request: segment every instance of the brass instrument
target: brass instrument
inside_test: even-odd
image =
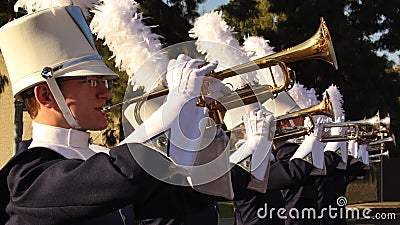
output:
[[[389,152],[387,149],[385,152],[376,154],[369,155],[369,158],[374,158],[378,157],[385,156],[389,158]]]
[[[372,146],[384,144],[390,142],[392,142],[395,147],[396,145],[395,136],[393,133],[391,136],[378,139],[379,140],[372,141],[368,143],[371,147]]]
[[[277,53],[249,62],[220,71],[211,73],[209,76],[220,80],[240,74],[251,72],[256,70],[274,66],[279,66],[282,70],[284,74],[284,81],[282,85],[277,87],[273,87],[268,85],[252,86],[248,86],[242,89],[234,91],[229,95],[221,98],[206,105],[210,110],[211,117],[215,120],[216,124],[222,123],[224,114],[226,110],[245,105],[268,100],[278,93],[287,90],[291,82],[290,74],[286,64],[292,62],[307,59],[320,59],[328,62],[333,65],[336,70],[338,67],[337,62],[329,32],[324,20],[321,17],[321,23],[316,33],[308,40],[300,44]],[[141,106],[140,102],[149,100],[166,95],[170,91],[167,89],[162,89],[142,96],[129,99],[117,104],[105,106],[102,109],[103,112],[107,112],[116,107],[119,107],[126,103],[138,103],[137,105]],[[139,124],[144,121],[139,117],[137,119]],[[140,112],[141,107],[136,107],[136,110]],[[198,104],[204,105],[204,99]],[[138,115],[141,113],[134,113]]]
[[[325,123],[324,126],[326,128],[341,127],[345,127],[364,126],[371,126],[375,128],[379,128],[380,119],[379,112],[376,115],[368,119],[358,120],[355,121],[339,122]]]
[[[388,137],[380,138],[379,139],[368,143],[369,147],[368,151],[370,155],[369,154],[370,161],[371,163],[376,162],[381,162],[382,158],[385,157],[389,158],[389,150],[384,151],[386,143],[393,143],[394,146],[396,146],[396,143],[394,134],[392,134],[392,135]]]
[[[327,116],[331,118],[335,118],[332,101],[327,93],[323,99],[320,103],[313,106],[280,116],[276,117],[277,129],[275,133],[274,141],[280,141],[298,137],[308,134],[314,129],[314,124],[313,115],[323,115]],[[310,127],[304,126],[306,125],[296,127],[292,127],[288,128],[280,127],[279,126],[283,121],[290,120],[296,118],[303,118],[306,117],[310,118],[311,125]]]
[[[323,100],[319,103],[313,106],[303,109],[277,117],[275,119],[276,128],[275,133],[273,138],[274,142],[277,142],[299,137],[310,133],[314,129],[314,124],[312,116],[315,115],[324,115],[329,117],[334,118],[334,114],[333,109],[332,102],[329,96],[330,95],[326,95]],[[303,126],[291,127],[283,127],[282,124],[283,122],[297,118],[304,118],[306,117],[310,118],[311,126],[312,127],[308,127],[303,124]],[[242,127],[238,127],[228,131],[233,133],[240,132],[245,128]]]
[[[339,127],[346,128],[346,133],[342,135],[334,135],[322,137],[321,140],[323,142],[336,141],[340,141],[357,140],[361,144],[377,144],[381,143],[394,141],[394,137],[388,137],[390,134],[390,115],[380,120],[379,111],[376,115],[370,118],[361,120],[343,122],[339,122],[325,123],[323,128],[330,128]]]
[[[346,134],[341,135],[337,135],[325,136],[321,138],[321,142],[340,141],[357,140],[369,138],[371,139],[376,137],[380,122],[379,111],[376,115],[368,119],[358,120],[354,121],[338,122],[324,123],[324,129],[328,129],[338,127],[346,128]]]

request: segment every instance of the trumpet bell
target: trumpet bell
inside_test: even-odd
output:
[[[376,115],[368,119],[358,120],[355,121],[339,122],[325,123],[324,126],[325,128],[342,127],[346,127],[365,126],[371,126],[374,128],[379,129],[379,120],[380,122],[379,111]]]
[[[314,127],[313,120],[312,116],[317,115],[324,115],[329,117],[333,119],[335,118],[332,101],[329,95],[327,93],[323,99],[320,103],[310,107],[280,116],[276,117],[277,124],[281,124],[285,121],[297,118],[305,117],[309,117],[311,122],[311,128],[303,124],[303,126],[292,127],[286,128],[277,126],[277,131],[274,138],[275,141],[281,141],[285,140],[299,137],[307,134],[311,132]]]
[[[338,69],[338,65],[332,42],[332,40],[328,29],[325,21],[321,16],[320,21],[320,25],[316,33],[312,37],[305,41],[295,46],[289,48],[280,52],[273,54],[259,60],[255,60],[256,65],[258,61],[269,59],[277,59],[282,61],[286,63],[308,59],[320,59],[329,63],[337,70]]]
[[[385,118],[381,119],[380,120],[379,122],[380,126],[381,126],[389,130],[390,128],[390,115],[388,114]]]
[[[335,116],[333,108],[333,104],[329,94],[326,94],[322,101],[320,103],[313,106],[290,113],[280,116],[277,117],[277,120],[280,121],[294,118],[296,117],[305,116],[310,115],[308,116],[319,115],[324,115],[329,117],[333,119],[335,118]]]

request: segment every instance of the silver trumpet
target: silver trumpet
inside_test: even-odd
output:
[[[362,143],[369,143],[377,141],[385,142],[389,142],[393,140],[385,138],[390,135],[390,116],[381,119],[378,112],[376,115],[370,118],[361,120],[341,122],[333,122],[324,124],[324,128],[328,129],[336,127],[341,127],[345,129],[345,134],[341,135],[330,135],[322,137],[321,140],[322,142],[337,141],[341,141],[356,140]]]

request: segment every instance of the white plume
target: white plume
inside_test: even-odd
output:
[[[310,107],[319,103],[319,99],[318,101],[317,98],[316,92],[314,88],[308,89],[303,85],[297,82],[295,82],[292,88],[288,91],[289,95],[293,98],[300,108],[306,108]]]
[[[324,93],[324,98],[326,95],[326,93],[328,93],[331,99],[334,112],[336,118],[341,118],[345,116],[343,106],[344,101],[342,95],[338,89],[337,86],[332,84]]]
[[[14,11],[18,12],[18,8],[22,8],[24,9],[30,14],[34,12],[55,7],[68,6],[74,5],[80,7],[82,10],[86,18],[90,17],[89,16],[89,11],[93,8],[95,4],[99,3],[99,0],[19,0],[15,3],[14,7]]]
[[[243,49],[250,55],[252,60],[256,59],[276,53],[273,51],[274,47],[270,46],[270,41],[263,38],[263,37],[252,36],[245,38],[243,45]],[[317,99],[316,91],[312,88],[308,89],[303,85],[298,82],[295,82],[292,88],[288,92],[288,93],[298,105],[301,108],[306,108],[314,105],[320,103]],[[260,81],[260,84],[267,84],[273,86],[275,85],[278,86],[282,85],[284,81],[283,72],[279,66],[272,66],[271,70],[273,74],[273,79],[270,71],[268,68],[257,71],[258,80]]]
[[[90,27],[93,33],[97,34],[97,38],[104,39],[104,43],[108,45],[109,49],[113,52],[115,59],[116,66],[122,71],[126,71],[129,76],[129,81],[136,90],[140,86],[144,86],[146,91],[150,91],[158,83],[162,82],[168,63],[168,57],[160,52],[162,46],[159,40],[161,36],[151,32],[151,28],[143,24],[143,18],[142,14],[137,12],[140,7],[138,3],[133,0],[103,0],[101,4],[96,6],[93,11],[94,15]],[[138,71],[140,68],[140,74]]]
[[[262,37],[255,36],[251,36],[246,38],[243,44],[243,48],[251,58],[253,60],[266,56],[276,53],[272,50],[275,48],[269,45],[270,41],[266,40]],[[267,84],[273,86],[275,81],[276,86],[280,86],[283,82],[283,73],[279,66],[272,66],[271,69],[274,77],[273,78],[269,69],[267,68],[261,70],[257,70],[257,78],[260,84],[264,85]]]
[[[219,63],[217,70],[222,70],[222,69],[238,65],[251,60],[241,48],[238,40],[233,37],[234,30],[222,18],[222,12],[213,11],[199,17],[195,20],[194,27],[189,32],[189,36],[193,38],[197,38],[196,44],[198,53],[206,54],[206,61],[212,61],[217,60]],[[233,88],[236,89],[241,87],[248,83],[253,83],[256,81],[256,77],[255,73],[248,73],[242,75],[224,79],[223,83],[228,83],[232,84]]]

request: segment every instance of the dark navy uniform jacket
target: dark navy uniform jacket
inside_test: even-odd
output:
[[[285,206],[287,219],[285,219],[285,224],[288,225],[304,225],[302,224],[308,225],[319,224],[319,221],[315,219],[311,219],[307,216],[303,217],[294,218],[289,214],[290,210],[296,209],[301,215],[303,209],[314,209],[316,213],[318,209],[317,204],[317,192],[316,188],[314,184],[313,177],[303,175],[299,178],[302,178],[302,183],[300,184],[288,186],[287,188],[282,189],[282,193],[285,200]],[[282,146],[276,150],[276,160],[284,162],[288,162],[298,148],[297,144],[288,143]],[[311,173],[311,169],[308,174]],[[311,164],[308,165],[312,166]],[[323,149],[320,150],[323,151]]]
[[[272,224],[277,225],[284,224],[285,221],[276,214],[277,209],[285,207],[285,200],[280,190],[300,186],[307,182],[309,175],[313,169],[312,165],[300,159],[296,159],[292,160],[280,160],[276,161],[271,164],[270,171],[268,179],[267,192],[264,194],[252,191],[248,191],[245,198],[234,201],[235,211],[235,225],[251,225]],[[297,150],[298,146],[297,144],[287,143],[279,147],[274,153],[281,152],[288,152],[292,154]],[[242,174],[241,179],[246,186],[250,180],[248,174]],[[271,218],[269,213],[271,208],[276,208]]]
[[[314,167],[310,164],[300,159],[296,159],[291,161],[285,162],[281,161],[275,162],[271,165],[267,189],[267,193],[263,194],[247,189],[250,179],[249,173],[240,166],[234,166],[231,170],[232,183],[235,195],[234,201],[235,211],[235,224],[251,225],[256,224],[272,224],[276,225],[283,224],[283,221],[275,216],[269,220],[269,215],[265,218],[260,218],[257,214],[257,210],[262,207],[267,203],[269,207],[279,208],[284,207],[284,201],[280,189],[302,184],[308,180],[307,177]],[[150,219],[142,222],[142,224],[149,225],[187,225],[208,224],[206,225],[218,224],[217,218],[218,214],[212,206],[210,208],[194,214],[189,214],[182,217],[177,217],[173,218],[169,217],[154,219]],[[294,144],[286,144],[280,148],[292,148],[297,149],[298,145]],[[224,199],[217,199],[222,201]]]
[[[110,150],[110,155],[102,153],[96,154],[85,161],[78,159],[67,159],[54,151],[44,148],[35,148],[24,151],[12,158],[0,172],[0,223],[6,224],[123,224],[119,215],[115,214],[120,209],[134,211],[136,219],[164,217],[174,215],[178,216],[199,211],[210,206],[215,201],[211,197],[195,191],[191,188],[171,185],[154,178],[143,170],[133,158],[125,144]],[[150,151],[147,147],[134,143],[131,147],[138,151]],[[106,218],[119,217],[116,223],[108,223]],[[161,169],[167,170],[168,164],[160,165]],[[128,225],[131,218],[125,218]],[[130,204],[134,203],[134,209]]]
[[[349,155],[348,157],[348,161],[346,170],[342,170],[335,168],[341,160],[341,157],[337,154],[331,151],[324,152],[325,162],[326,165],[333,165],[327,167],[327,172],[326,176],[322,176],[317,178],[315,183],[317,187],[318,191],[318,206],[320,210],[324,208],[328,208],[329,206],[343,210],[345,213],[345,206],[337,206],[337,199],[340,197],[345,197],[346,193],[347,185],[357,177],[360,176],[364,176],[365,174],[364,164],[359,161],[355,163],[351,164],[349,163],[352,161],[353,157]],[[339,216],[332,218],[327,214],[321,219],[321,225],[346,225],[347,223],[345,216],[342,218]]]
[[[318,202],[318,211],[320,214],[323,209],[328,209],[329,207],[338,208],[342,208],[343,211],[345,207],[339,207],[337,204],[337,199],[342,196],[345,196],[346,187],[345,174],[345,170],[341,170],[336,168],[341,161],[341,157],[336,153],[332,151],[325,151],[324,154],[325,165],[332,165],[326,167],[327,171],[326,175],[316,177],[315,184],[317,188]],[[330,224],[335,225],[347,224],[346,218],[340,218],[340,216],[333,218],[329,216],[328,212],[324,211],[324,214],[321,220],[321,224],[326,225]]]
[[[171,218],[171,217],[148,219],[141,221],[141,225],[218,225],[219,221],[219,215],[217,207],[217,205],[216,204],[198,212],[193,213],[178,217]]]
[[[174,218],[177,224],[189,224],[187,215],[190,215],[190,219],[203,217],[205,214],[218,216],[214,207],[216,201],[228,201],[223,198],[201,194],[190,187],[171,185],[154,178],[141,168],[133,158],[126,145],[119,146],[110,150],[110,155],[99,153],[84,161],[79,159],[66,159],[54,151],[44,148],[36,148],[24,151],[29,146],[29,142],[22,142],[20,146],[20,153],[13,157],[1,171],[0,176],[0,223],[15,224],[93,224],[123,224],[118,210],[122,208],[123,214],[127,215],[132,209],[136,218],[125,218],[125,224],[133,224],[129,221],[157,218]],[[248,183],[242,180],[250,180],[249,174],[240,167],[235,165],[231,170],[231,177],[236,200],[246,199],[250,192],[247,188]],[[129,147],[138,151],[153,151],[140,144],[133,144]],[[165,165],[159,165],[160,171],[167,170],[170,165],[166,163]],[[287,185],[292,179],[292,175],[284,179]],[[287,166],[281,166],[276,169],[282,171],[287,170]],[[217,221],[218,218],[208,218],[207,221]],[[294,163],[294,168],[302,167]],[[156,219],[155,221],[167,221],[162,219]]]

